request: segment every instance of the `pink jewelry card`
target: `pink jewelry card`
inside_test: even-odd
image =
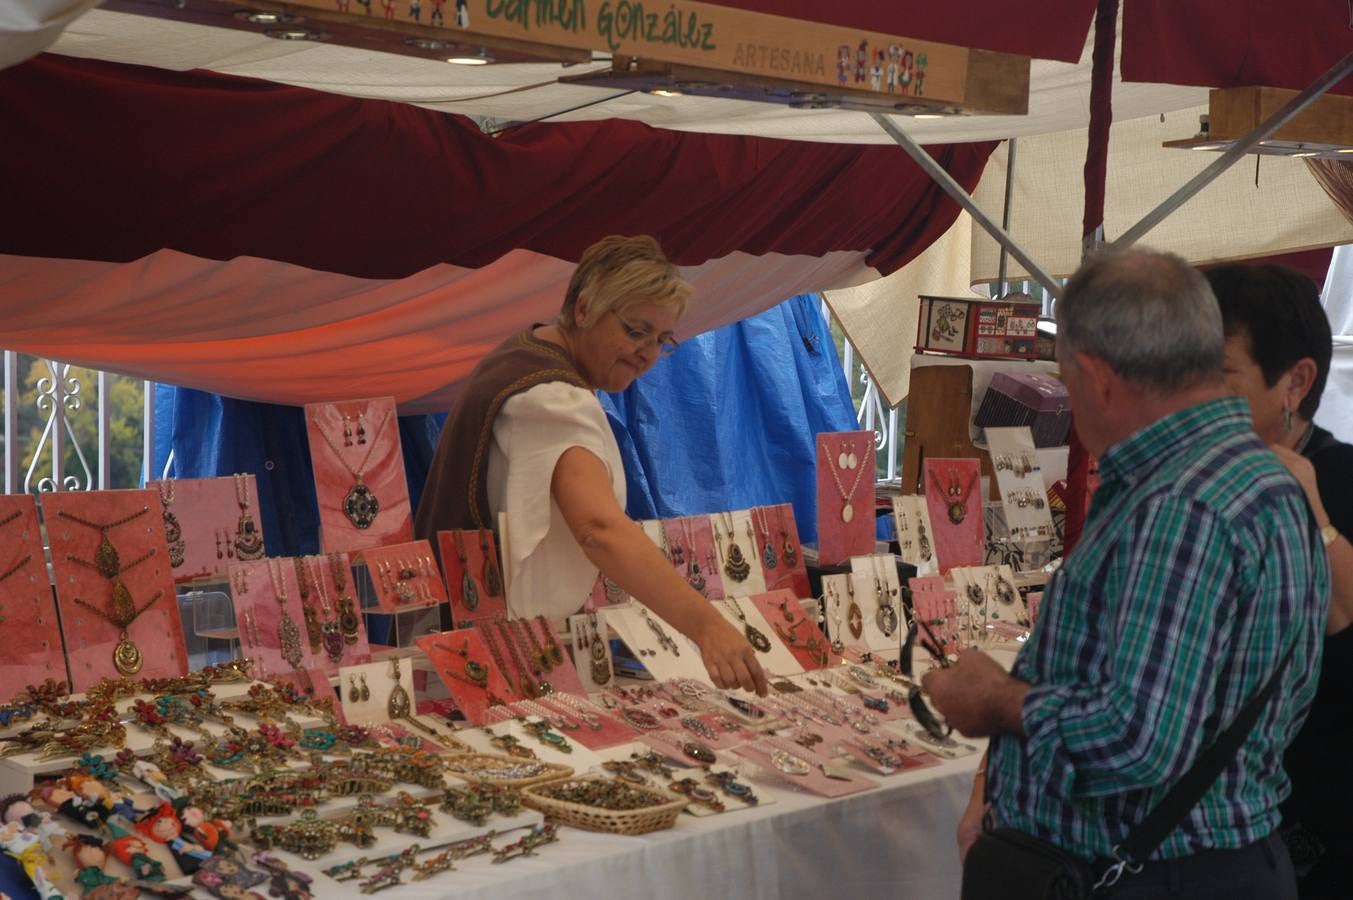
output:
[[[187,673],[187,655],[158,499],[150,489],[86,492],[54,492],[42,496],[64,638],[74,691],[84,691],[104,677],[174,677]]]
[[[305,415],[319,508],[322,544],[325,552],[344,552],[413,541],[412,518],[394,398],[386,397],[305,405]]]
[[[835,565],[847,561],[850,557],[872,554],[875,547],[874,492],[875,476],[874,433],[869,431],[817,434],[817,512],[819,559],[823,565]]]
[[[486,711],[491,704],[510,701],[515,695],[504,674],[500,671],[477,629],[465,628],[456,631],[423,635],[415,639],[415,643],[430,659],[440,679],[467,721],[476,726],[484,723]]]
[[[934,533],[935,552],[942,575],[956,566],[979,566],[983,564],[985,535],[982,508],[979,461],[971,458],[930,458],[924,464],[926,499]]]
[[[30,685],[40,685],[50,679],[66,685],[67,675],[59,625],[51,593],[35,499],[31,494],[0,495],[0,618],[6,649],[0,656],[0,702],[7,700]]]
[[[501,618],[506,615],[506,608],[501,567],[494,532],[486,530],[439,531],[437,535],[440,557],[445,573],[445,584],[451,607],[452,621],[458,627],[484,619]]]
[[[194,479],[173,479],[149,482],[147,487],[156,491],[158,498],[157,510],[163,520],[173,577],[176,583],[202,579],[225,578],[230,562],[262,559],[265,552],[256,481],[254,475],[236,475],[229,477]]]
[[[842,658],[831,651],[829,639],[819,626],[814,615],[804,611],[799,599],[790,590],[780,590],[762,594],[753,595],[750,599],[773,629],[780,640],[806,671],[825,668],[840,664]]]
[[[365,562],[381,609],[389,613],[429,607],[446,601],[446,589],[428,540],[420,540],[365,549],[359,556]]]
[[[364,664],[371,661],[371,653],[365,628],[365,619],[356,608],[356,601],[348,587],[352,580],[346,556],[342,554],[332,554],[325,556],[307,556],[293,561],[299,579],[302,564],[305,568],[305,590],[301,591],[305,629],[312,657],[328,675],[335,675],[341,667]]]
[[[787,503],[753,508],[750,512],[756,529],[757,541],[768,591],[784,589],[792,590],[796,597],[808,597],[811,593],[794,517],[792,505]]]
[[[322,645],[317,653],[311,649],[306,625],[305,604],[302,599],[295,561],[291,558],[273,558],[232,564],[229,571],[237,624],[243,655],[255,661],[255,675],[270,678],[306,670],[325,671],[326,661]]]

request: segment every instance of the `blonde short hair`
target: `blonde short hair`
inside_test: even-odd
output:
[[[586,317],[582,324],[586,328],[608,311],[621,311],[630,306],[646,303],[673,309],[678,318],[684,314],[693,287],[681,278],[678,268],[665,257],[657,241],[649,235],[612,235],[599,240],[585,250],[572,276],[563,305],[560,320],[566,329],[576,325],[574,312],[579,297],[585,293],[589,299]]]

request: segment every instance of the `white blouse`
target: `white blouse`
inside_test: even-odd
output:
[[[490,509],[496,522],[499,513],[506,513],[506,559],[509,611],[517,617],[543,615],[555,621],[577,612],[593,588],[599,569],[587,559],[573,536],[550,492],[555,465],[566,450],[576,446],[590,451],[606,465],[617,502],[623,510],[627,496],[625,475],[618,445],[595,392],[561,382],[547,382],[513,396],[502,405],[495,420],[488,458],[487,491]]]

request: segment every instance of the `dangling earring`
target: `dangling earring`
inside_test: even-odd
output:
[[[1285,404],[1283,408],[1282,418],[1284,430],[1290,434],[1294,429],[1293,413],[1292,409]]]
[[[349,447],[353,446],[353,432],[351,424],[351,417],[345,414],[343,417],[343,430],[344,446]]]
[[[348,698],[350,702],[355,703],[359,701],[360,697],[355,677],[349,675],[349,689]]]
[[[218,560],[224,558],[222,547],[221,533],[219,529],[215,529],[216,549],[216,555]]]
[[[366,702],[370,700],[370,690],[367,684],[367,681],[363,672],[360,676],[361,682],[361,687],[360,692],[362,701]]]
[[[359,412],[357,419],[356,436],[358,445],[364,445],[367,443],[366,432],[364,425],[364,413]]]

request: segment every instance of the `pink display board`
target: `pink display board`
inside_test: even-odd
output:
[[[979,461],[971,458],[930,458],[924,462],[925,495],[934,533],[936,557],[942,574],[957,566],[981,566],[984,560],[984,529]]]
[[[836,565],[846,562],[850,557],[872,554],[875,546],[874,493],[875,456],[873,431],[852,431],[817,434],[817,512],[819,556],[822,565]]]
[[[413,540],[411,512],[394,401],[392,397],[305,405],[305,415],[320,515],[322,546],[326,552],[350,552],[387,544],[403,543]]]
[[[751,514],[757,537],[759,554],[768,590],[789,589],[798,597],[805,598],[811,595],[809,583],[792,506],[787,503],[753,508]],[[767,565],[772,560],[776,565]]]
[[[495,663],[480,634],[473,628],[464,628],[457,631],[424,635],[415,639],[415,643],[428,657],[454,701],[456,706],[470,723],[477,726],[485,723],[485,714],[489,706],[512,701],[516,696],[504,675]]]
[[[50,546],[64,641],[74,691],[84,691],[101,679],[135,675],[142,677],[173,677],[187,673],[187,656],[158,496],[151,490],[48,493],[41,498]]]
[[[955,654],[964,648],[963,632],[959,625],[957,599],[957,592],[946,589],[942,575],[910,579],[908,585],[913,593],[913,605],[916,618],[924,622],[939,643],[941,651],[947,654]],[[927,637],[925,629],[919,629],[918,642]]]
[[[752,602],[771,625],[780,641],[806,670],[820,669],[841,664],[841,657],[830,650],[830,642],[813,615],[805,612],[796,594],[789,590],[781,590],[754,595],[750,598]]]
[[[60,630],[45,564],[44,550],[34,496],[21,495],[0,495],[0,632],[4,634],[5,652],[0,654],[0,702],[7,700],[31,685],[39,685],[50,679],[64,684],[67,680]]]
[[[193,479],[175,479],[149,482],[146,487],[155,491],[159,499],[158,508],[164,524],[171,568],[175,582],[226,577],[230,563],[260,559],[266,556],[255,476],[251,474],[215,478]]]
[[[371,654],[363,616],[357,611],[350,587],[352,579],[346,556],[340,553],[326,556],[311,556],[292,559],[297,578],[304,619],[302,629],[306,636],[310,657],[326,675],[337,675],[339,668],[371,662]],[[340,583],[345,587],[344,591],[337,590]]]
[[[426,539],[366,549],[360,556],[367,566],[381,610],[392,613],[429,607],[446,601],[446,588],[429,542]]]
[[[494,532],[486,530],[440,531],[437,535],[439,553],[445,575],[446,592],[451,604],[452,621],[458,626],[486,619],[499,618],[506,616],[505,596],[501,565]]]

